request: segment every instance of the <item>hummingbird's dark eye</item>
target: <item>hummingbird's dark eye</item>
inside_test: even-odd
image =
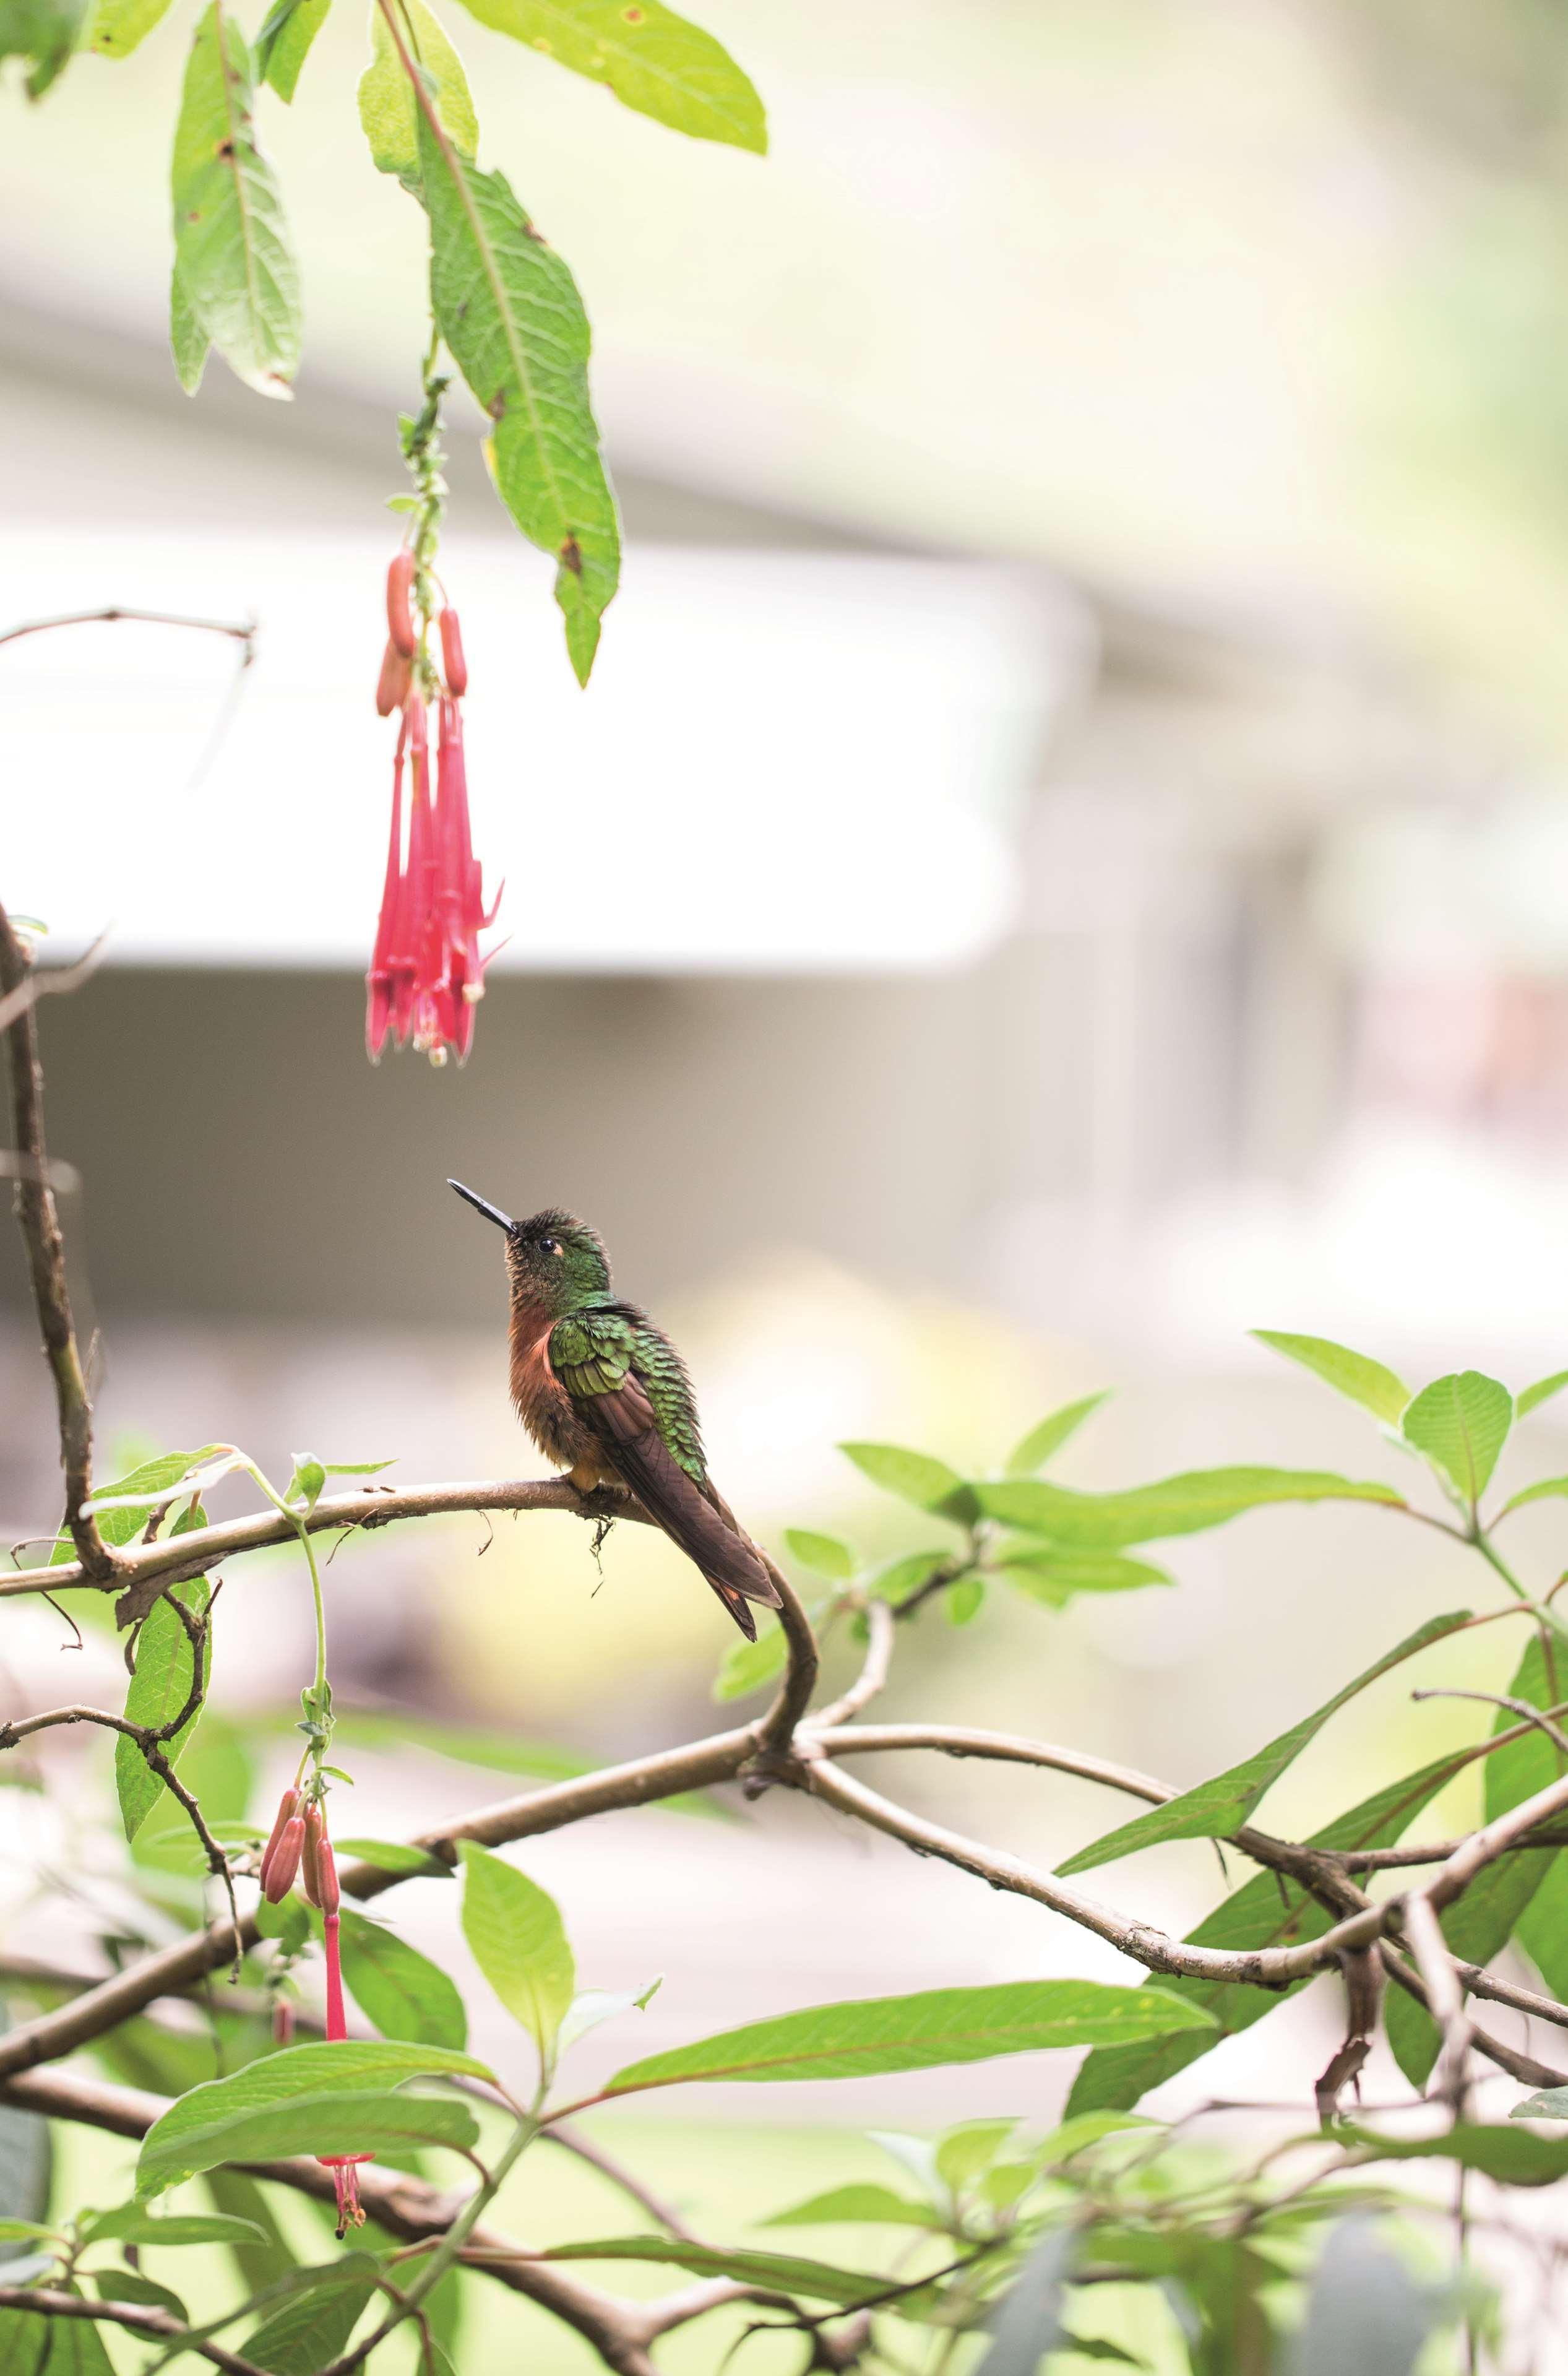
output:
[[[563,1249],[561,1242],[552,1237],[547,1236],[540,1241],[540,1250],[545,1255],[558,1256],[562,1254]]]

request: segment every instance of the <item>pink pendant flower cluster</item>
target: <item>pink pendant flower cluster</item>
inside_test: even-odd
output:
[[[470,1051],[486,962],[479,948],[479,933],[493,924],[501,893],[485,909],[481,868],[472,851],[460,707],[469,679],[457,613],[445,606],[436,620],[443,660],[439,676],[415,624],[416,558],[406,547],[392,563],[387,582],[388,638],[376,698],[379,716],[400,715],[394,763],[390,835],[379,920],[367,984],[366,1043],[372,1061],[378,1061],[389,1039],[398,1047],[410,1044],[441,1065],[451,1052],[461,1063]],[[435,723],[434,782],[432,788],[430,712],[422,686],[433,694]]]
[[[326,1960],[326,2036],[329,2042],[347,2038],[340,1948],[340,1895],[333,1850],[319,1801],[303,1805],[298,1788],[285,1790],[270,1838],[261,1859],[259,1878],[263,1895],[272,1904],[279,1904],[298,1879],[302,1895],[323,1914]],[[338,2212],[337,2234],[340,2241],[350,2227],[362,2225],[365,2215],[360,2200],[357,2165],[375,2158],[370,2154],[319,2157],[322,2166],[333,2171]]]

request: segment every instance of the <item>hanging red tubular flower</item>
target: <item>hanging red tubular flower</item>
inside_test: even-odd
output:
[[[341,1968],[339,1895],[334,1854],[319,1805],[313,1805],[307,1813],[305,1869],[315,1898],[324,1914],[327,1993],[326,2036],[329,2042],[347,2038],[347,2027]],[[358,2164],[374,2159],[371,2153],[351,2156],[318,2156],[322,2166],[333,2171],[338,2215],[337,2233],[340,2241],[350,2225],[362,2226],[365,2216],[359,2196]]]
[[[480,952],[479,934],[493,923],[501,894],[485,908],[481,867],[473,855],[459,697],[468,682],[457,618],[448,607],[439,618],[446,684],[436,688],[434,782],[430,765],[430,724],[424,699],[418,688],[405,692],[394,763],[391,824],[379,919],[367,982],[366,1040],[372,1062],[378,1060],[389,1039],[398,1047],[411,1045],[439,1065],[454,1054],[461,1063],[472,1048],[475,1004],[482,995],[486,958]],[[420,670],[434,680],[434,667],[422,660]]]

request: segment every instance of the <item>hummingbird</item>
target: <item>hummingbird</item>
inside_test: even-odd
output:
[[[517,1221],[457,1180],[447,1185],[503,1231],[509,1290],[510,1394],[520,1420],[542,1454],[587,1497],[604,1485],[623,1485],[695,1565],[744,1635],[757,1638],[752,1603],[777,1608],[780,1597],[758,1552],[708,1477],[692,1382],[678,1349],[640,1308],[615,1296],[605,1244],[591,1226],[555,1207]]]

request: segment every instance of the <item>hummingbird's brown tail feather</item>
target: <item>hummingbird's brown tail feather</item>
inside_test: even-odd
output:
[[[742,1631],[754,1640],[755,1627],[746,1602],[778,1607],[779,1595],[761,1558],[717,1496],[710,1497],[675,1459],[659,1434],[652,1404],[636,1376],[629,1372],[621,1388],[582,1398],[576,1408],[602,1444],[609,1462],[649,1515],[695,1562]]]

